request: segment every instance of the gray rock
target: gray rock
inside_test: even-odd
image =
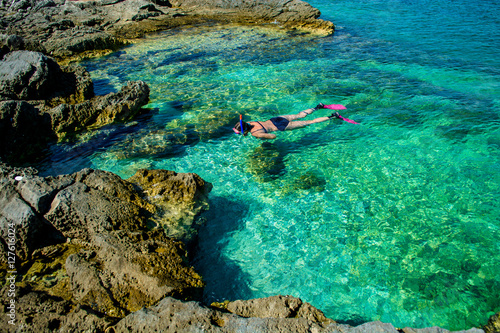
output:
[[[38,248],[58,242],[64,241],[64,239],[43,216],[36,208],[41,206],[36,204],[43,201],[42,195],[36,200],[36,196],[37,189],[31,189],[33,183],[30,179],[34,180],[38,178],[36,175],[36,170],[27,168],[12,168],[0,163],[0,251],[2,255],[0,259],[0,263],[5,263],[8,251],[15,252],[8,248],[9,240],[12,236],[13,231],[15,235],[15,251],[17,258],[16,265],[30,258],[32,252]]]
[[[30,253],[38,247],[39,243],[38,239],[43,237],[44,222],[21,196],[17,192],[11,183],[4,181],[0,183],[0,208],[2,213],[0,216],[0,235],[3,240],[2,247],[4,247],[3,254],[7,254],[8,251],[15,253],[20,260],[27,259]],[[4,244],[14,244],[15,251],[6,248]],[[6,261],[8,255],[4,255],[0,260]],[[13,238],[15,241],[8,241]]]
[[[398,331],[392,324],[388,323],[383,323],[379,321],[374,321],[376,322],[371,322],[360,325],[353,328],[349,328],[348,331],[350,333],[399,333]]]
[[[82,52],[100,50],[112,50],[124,45],[122,41],[100,29],[94,29],[101,24],[110,24],[103,19],[107,15],[95,15],[96,2],[85,1],[90,7],[82,9],[77,6],[73,5],[73,1],[69,2],[47,0],[49,1],[29,1],[19,2],[14,6],[30,9],[26,11],[10,8],[15,14],[4,15],[5,25],[7,26],[6,33],[10,35],[18,35],[24,38],[24,50],[43,51],[54,57],[68,57]],[[85,22],[92,22],[92,26],[86,26]]]
[[[0,34],[0,59],[2,59],[4,55],[10,52],[24,49],[24,39],[21,37],[17,35],[10,35]]]
[[[2,143],[0,146],[0,156],[8,160],[14,159],[19,162],[24,161],[34,155],[37,154],[45,148],[48,141],[56,138],[51,129],[51,121],[50,117],[39,113],[39,110],[29,103],[22,101],[11,101],[0,102],[0,140]]]
[[[54,57],[59,59],[69,57],[86,51],[105,50],[114,50],[124,45],[122,41],[107,33],[93,27],[81,26],[77,26],[69,29],[59,29],[53,32],[42,44],[46,50],[47,53]],[[87,24],[90,21],[83,21]]]
[[[37,291],[32,291],[24,287],[18,285],[16,299],[16,318],[15,325],[10,325],[6,323],[2,328],[2,332],[20,332],[21,330],[31,332],[53,332],[58,329],[62,332],[104,332],[114,321],[99,314],[84,306],[76,305],[70,301],[60,298],[51,296],[43,292]],[[7,289],[5,286],[0,292],[4,299],[10,299],[7,295]],[[1,307],[4,311],[0,311],[5,313],[3,304]]]
[[[285,318],[279,317],[253,318],[246,318],[233,314],[205,307],[197,302],[184,302],[167,296],[154,306],[134,312],[120,321],[112,329],[116,332],[197,332],[246,332],[250,333],[287,332],[328,332],[335,333],[340,332],[335,324],[325,327],[304,318]],[[282,309],[276,309],[278,313],[283,313]],[[259,301],[266,302],[266,298]]]
[[[88,253],[88,251],[82,251],[79,253],[70,255],[67,259],[65,267],[70,279],[70,287],[75,302],[79,304],[83,304],[91,307],[96,311],[115,317],[123,317],[125,312],[114,299],[111,293],[103,284],[99,275],[100,268],[97,262],[93,261],[91,262],[89,257],[95,256],[95,253]]]
[[[482,333],[486,332],[481,329],[476,328],[472,328],[467,330],[455,331],[452,332],[448,330],[438,327],[431,327],[419,329],[410,328],[406,327],[408,328],[403,328],[401,331],[404,333]]]
[[[238,300],[228,303],[226,309],[230,312],[238,315],[244,317],[273,318],[286,318],[295,317],[302,305],[302,301],[298,298],[293,297],[275,296],[274,296],[263,299],[255,299],[246,301],[244,300]]]
[[[391,324],[378,321],[366,323],[355,327],[347,325],[340,325],[331,320],[326,321],[309,319],[289,311],[300,304],[307,304],[296,298],[279,296],[245,301],[231,302],[238,313],[247,315],[242,316],[213,308],[207,308],[197,302],[185,302],[169,297],[164,298],[157,305],[137,311],[120,320],[116,325],[109,328],[111,332],[201,332],[239,332],[258,333],[282,332],[353,333],[450,333],[449,331],[437,327],[421,329],[397,329]],[[484,333],[479,329],[471,329],[466,331],[454,332],[457,333]],[[320,311],[311,306],[314,313]],[[257,316],[246,317],[250,314],[256,314]]]
[[[17,163],[22,162],[43,150],[47,142],[57,137],[61,139],[75,132],[105,125],[118,121],[124,121],[132,118],[149,101],[149,87],[142,81],[128,82],[119,92],[101,96],[94,96],[92,81],[88,72],[82,66],[72,65],[61,67],[51,58],[40,53],[29,51],[14,51],[6,55],[0,63],[0,134],[3,144],[0,148],[0,154],[9,160],[11,156],[15,156]]]
[[[299,0],[283,1],[285,0],[261,0],[255,1],[233,0],[228,1],[222,0],[205,0],[203,6],[203,10],[213,17],[231,17],[232,21],[249,22],[274,23],[288,29],[297,29],[326,35],[334,33],[335,26],[330,22],[319,19],[320,11],[310,5],[306,2]],[[201,11],[199,9],[199,2],[195,0],[172,0],[174,6],[193,10],[199,15]]]
[[[220,22],[253,23],[277,23],[284,28],[305,30],[323,34],[332,34],[335,28],[332,23],[318,19],[320,12],[305,2],[298,0],[287,1],[279,0],[266,0],[252,1],[234,0],[230,1],[218,0],[205,0],[201,2],[193,0],[154,1],[144,0],[113,1],[44,1],[35,6],[35,1],[24,0],[15,3],[16,8],[24,8],[4,16],[5,34],[18,35],[24,38],[25,50],[44,50],[50,55],[58,59],[81,56],[89,52],[113,50],[125,44],[122,38],[133,38],[142,36],[149,32],[177,27],[181,25],[216,21]]]
[[[58,64],[52,59],[40,53],[28,51],[15,51],[6,55],[0,63],[0,100],[35,100],[42,99],[50,94],[52,87],[58,85],[57,78],[63,74]]]
[[[140,111],[141,107],[147,103],[149,99],[149,88],[145,82],[141,81],[129,81],[119,92],[110,94],[103,96],[97,96],[89,100],[76,104],[61,104],[44,112],[51,117],[53,131],[59,138],[63,138],[70,134],[87,129],[89,127],[95,128],[115,122],[129,120]]]
[[[15,230],[16,267],[23,266],[23,287],[39,291],[29,297],[43,299],[46,304],[30,305],[23,302],[19,311],[24,314],[25,326],[36,331],[52,330],[61,327],[84,327],[95,325],[102,327],[107,322],[156,303],[166,296],[174,296],[186,299],[199,298],[204,285],[202,279],[187,263],[187,256],[182,243],[167,237],[154,218],[157,208],[154,204],[143,199],[143,194],[137,186],[109,172],[88,169],[69,175],[54,177],[38,177],[35,169],[15,168],[0,164],[0,235],[2,239],[0,268],[4,270],[8,267],[6,261],[9,242],[9,229]],[[200,181],[190,184],[195,188],[172,190],[175,182],[157,184],[165,193],[186,191],[186,195],[180,195],[186,202],[206,199],[191,193],[207,193],[212,187],[198,177]],[[85,314],[92,323],[70,322],[61,317],[71,313],[76,303],[98,314],[98,317]],[[55,314],[46,318],[28,315],[53,306]],[[193,207],[198,206],[193,203],[184,207]],[[172,201],[179,199],[172,195]],[[63,299],[71,303],[59,302]],[[98,318],[106,318],[104,322]]]
[[[320,15],[320,11],[310,5],[306,2],[299,0],[283,1],[285,0],[261,0],[253,1],[233,0],[229,1],[221,0],[206,0],[202,3],[204,8],[217,9],[227,9],[236,10],[243,14],[254,17],[256,19],[273,20],[277,20],[281,22],[296,21],[301,21],[318,18]],[[172,5],[180,7],[196,7],[200,5],[200,2],[196,0],[172,0]]]
[[[0,63],[0,100],[45,100],[52,105],[59,104],[63,102],[80,102],[94,96],[93,89],[93,85],[89,74],[83,67],[75,65],[67,66],[62,68],[53,59],[38,52],[26,51],[15,51],[7,54]]]

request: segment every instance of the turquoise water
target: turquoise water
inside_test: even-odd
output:
[[[81,136],[78,143],[55,145],[41,168],[45,174],[66,173],[89,167],[112,171],[127,179],[139,168],[159,168],[196,173],[215,186],[210,196],[211,210],[206,215],[194,264],[207,282],[205,300],[246,299],[280,294],[297,296],[323,310],[328,317],[351,325],[378,319],[402,327],[441,326],[455,331],[485,324],[490,315],[500,310],[500,60],[497,56],[500,44],[499,10],[497,1],[353,0],[317,0],[309,2],[322,11],[322,17],[337,23],[336,35],[323,38],[282,31],[278,24],[262,27],[219,26],[193,27],[153,35],[111,55],[84,63],[92,75],[98,95],[117,90],[128,80],[144,79],[151,88],[150,110],[130,123],[110,126]],[[318,102],[346,104],[345,116],[360,122],[360,126],[335,121],[318,124],[298,131],[279,133],[277,140],[265,142],[232,134],[231,128],[242,112],[246,120],[262,120],[315,106]],[[329,115],[326,110],[319,110],[313,116]]]

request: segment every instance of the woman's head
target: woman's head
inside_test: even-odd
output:
[[[241,125],[239,121],[233,128],[233,131],[237,134],[241,134]],[[249,124],[245,122],[242,122],[243,126],[243,129],[245,133],[251,130],[252,126]]]

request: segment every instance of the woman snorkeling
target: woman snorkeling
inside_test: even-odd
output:
[[[294,115],[284,115],[272,118],[266,121],[255,121],[245,122],[241,121],[233,127],[233,131],[237,134],[241,134],[242,128],[245,136],[249,133],[256,138],[265,139],[275,139],[276,135],[269,132],[282,131],[287,131],[302,128],[312,124],[324,122],[334,118],[341,118],[340,114],[336,112],[329,116],[325,117],[321,117],[311,120],[296,120],[301,119],[311,114],[316,110],[325,108],[324,104],[320,103],[314,108],[304,110]]]

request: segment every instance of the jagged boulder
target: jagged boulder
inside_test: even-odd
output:
[[[0,63],[0,100],[35,100],[46,99],[46,96],[51,95],[54,86],[58,86],[58,78],[61,76],[62,72],[58,64],[52,59],[40,53],[28,51],[15,51],[6,55]]]
[[[46,100],[50,105],[54,105],[64,102],[74,103],[81,102],[94,96],[93,85],[89,74],[83,67],[75,65],[67,66],[61,68],[54,59],[38,52],[28,51],[21,51],[9,52],[0,62],[0,101],[13,100]]]
[[[246,300],[237,300],[224,304],[224,308],[228,311],[242,317],[275,318],[290,318],[303,317],[319,323],[328,324],[334,322],[331,320],[326,318],[322,312],[312,306],[308,303],[304,303],[300,298],[289,296],[281,296],[281,295],[258,299]]]
[[[15,244],[15,250],[17,257],[21,260],[26,260],[32,252],[40,246],[41,241],[46,239],[45,233],[51,228],[43,219],[21,196],[10,182],[5,181],[0,184],[0,205],[2,214],[0,216],[0,234],[3,240],[2,245],[2,254],[4,254],[0,260],[4,262],[8,258],[7,254],[12,248],[3,244]],[[13,238],[16,242],[10,242]]]
[[[109,332],[123,333],[132,331],[140,333],[153,332],[216,332],[220,333],[239,332],[265,333],[276,332],[304,333],[308,332],[327,333],[402,333],[450,333],[450,331],[437,327],[418,329],[407,328],[401,329],[395,328],[392,324],[376,321],[367,323],[354,327],[336,322],[325,317],[321,311],[297,298],[289,296],[273,296],[271,297],[243,301],[227,302],[208,308],[197,302],[185,302],[169,297],[162,299],[157,305],[134,312],[122,319],[115,325],[108,327]],[[481,330],[473,328],[465,331],[455,333],[485,333]]]
[[[96,97],[77,104],[61,104],[44,112],[51,117],[53,132],[61,139],[71,134],[90,128],[95,128],[116,122],[128,120],[138,113],[141,109],[149,101],[149,88],[144,81],[129,81],[123,86],[119,92]]]
[[[85,307],[102,318],[119,318],[146,306],[151,306],[168,295],[186,299],[199,299],[204,284],[201,278],[188,263],[186,251],[182,242],[168,237],[155,218],[157,209],[165,209],[143,199],[144,194],[137,185],[106,171],[86,169],[73,174],[54,177],[39,177],[34,169],[18,168],[0,165],[0,275],[4,281],[9,269],[7,261],[10,241],[14,232],[17,261],[16,266],[23,281],[21,285],[28,294],[31,289],[38,292],[28,297],[40,297],[55,305],[61,315],[71,313],[70,309],[77,304]],[[207,200],[203,196],[192,193],[208,193],[212,186],[197,176],[178,174],[180,179],[197,179],[189,187],[171,188],[177,184],[173,182],[165,189],[166,183],[156,184],[166,197],[172,194],[173,201],[183,198],[186,202],[186,207],[206,207],[206,204],[190,202]],[[48,325],[62,324],[63,320],[56,316],[52,322],[40,319],[36,321]],[[29,325],[34,319],[27,316],[25,325]],[[73,303],[59,303],[58,298]],[[185,196],[179,193],[185,191]]]
[[[338,333],[347,331],[339,330],[340,326],[331,321],[327,323],[311,320],[300,315],[283,317],[282,315],[290,311],[287,303],[278,301],[274,310],[267,313],[267,317],[243,317],[236,314],[214,308],[208,308],[197,302],[183,302],[170,297],[166,297],[154,306],[137,311],[129,315],[110,328],[114,332],[128,332],[132,331],[144,333],[149,332],[192,332],[196,331],[213,332],[250,332],[254,333],[283,332],[323,332]],[[276,296],[270,300],[265,298],[252,301],[255,306],[265,307],[276,300]],[[303,301],[292,297],[282,297],[280,298],[298,304]],[[249,313],[249,311],[242,310],[242,312]]]
[[[0,146],[0,156],[9,159],[14,158],[18,161],[22,161],[38,153],[43,150],[49,141],[56,138],[51,129],[51,121],[50,117],[39,113],[39,110],[32,105],[24,101],[11,101],[0,101],[0,140],[2,143]]]
[[[122,40],[106,32],[102,29],[97,28],[101,22],[105,20],[105,14],[101,15],[95,12],[96,2],[83,2],[93,6],[83,9],[77,6],[78,1],[35,1],[11,1],[9,6],[2,6],[9,15],[3,15],[5,33],[9,35],[17,35],[24,38],[24,50],[41,51],[53,57],[60,59],[84,52],[94,52],[98,50],[113,50],[124,45]]]
[[[62,30],[58,30],[53,33],[44,41],[43,45],[47,53],[56,58],[60,59],[68,57],[88,51],[103,50],[115,50],[124,45],[124,42],[108,33],[104,32],[93,27],[81,26],[75,26],[70,29]]]
[[[47,142],[56,138],[63,139],[76,132],[90,128],[95,128],[115,122],[128,120],[138,113],[149,100],[149,88],[144,81],[130,81],[118,92],[100,96],[94,96],[93,85],[90,75],[83,67],[73,64],[61,67],[55,60],[38,52],[26,51],[15,51],[7,54],[0,62],[0,138],[3,144],[0,148],[0,156],[5,157],[8,161],[15,157],[18,163],[26,160],[43,150]]]
[[[0,34],[0,59],[2,59],[4,55],[10,52],[24,49],[24,39],[21,37],[17,35],[10,35]]]
[[[104,332],[106,328],[115,323],[116,319],[108,317],[94,311],[90,308],[84,305],[75,304],[70,300],[50,295],[41,291],[32,290],[25,286],[18,285],[16,292],[16,297],[15,320],[10,324],[5,323],[1,330],[4,332],[16,332],[23,322],[29,324],[23,326],[26,331],[35,332],[52,332],[56,331],[67,332]],[[0,294],[4,299],[9,299],[5,289],[2,290]]]

